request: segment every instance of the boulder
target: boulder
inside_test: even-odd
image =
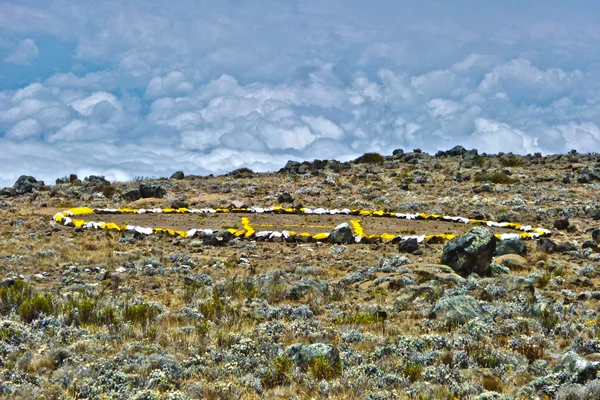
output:
[[[578,251],[578,248],[574,243],[570,242],[562,242],[557,245],[556,250],[557,252],[561,253],[565,253],[573,251]]]
[[[107,186],[111,183],[103,176],[90,175],[90,176],[84,178],[84,186],[89,187]]]
[[[496,256],[501,256],[507,254],[516,254],[522,256],[527,253],[527,248],[523,240],[516,238],[508,239],[500,240],[496,246],[494,254]]]
[[[466,153],[467,153],[467,151],[463,146],[459,145],[456,146],[446,152],[447,155],[450,156],[461,156]]]
[[[412,238],[401,241],[398,246],[399,252],[404,253],[413,253],[418,250],[419,246],[418,242],[416,238]]]
[[[139,191],[141,198],[161,198],[165,196],[166,192],[162,187],[146,183],[142,183],[139,187]]]
[[[227,244],[233,237],[233,234],[227,230],[221,230],[212,234],[208,234],[203,237],[203,244],[213,246],[219,246]]]
[[[540,238],[537,242],[537,249],[545,253],[553,253],[557,251],[557,245],[555,242],[548,238]]]
[[[461,236],[450,240],[444,247],[441,259],[441,263],[449,266],[460,275],[467,276],[472,273],[476,273],[482,276],[487,274],[494,250],[496,246],[496,239],[493,233],[487,228],[476,226]]]
[[[171,175],[170,178],[172,180],[181,180],[185,178],[183,171],[177,171]]]
[[[134,190],[130,190],[122,194],[122,198],[127,201],[132,202],[140,199],[141,198],[140,191],[136,189],[132,189]]]
[[[558,372],[562,371],[567,372],[574,377],[576,382],[582,384],[588,381],[596,378],[597,368],[597,364],[589,361],[576,353],[572,351],[569,351],[563,355],[558,362],[554,370]]]
[[[467,295],[456,295],[458,296],[445,297],[441,297],[433,307],[430,316],[437,319],[442,319],[449,324],[458,324],[462,325],[472,319],[480,317],[486,317],[490,315],[475,298]]]
[[[171,208],[176,209],[184,208],[188,208],[189,206],[190,205],[186,202],[181,200],[174,200],[171,204]]]
[[[44,182],[39,182],[32,176],[21,175],[18,179],[13,186],[13,190],[15,194],[19,195],[20,194],[24,194],[33,192],[33,190],[44,186]]]
[[[293,361],[296,366],[305,367],[312,361],[321,357],[325,359],[330,366],[334,366],[339,365],[340,362],[339,351],[336,346],[328,343],[324,343],[302,344],[298,343],[290,346],[285,349],[284,354]]]
[[[348,223],[342,223],[333,229],[329,236],[330,243],[337,244],[349,244],[354,243],[355,240],[354,235]]]
[[[278,202],[281,203],[292,203],[294,202],[294,198],[292,197],[290,193],[286,192],[281,194],[278,197]]]
[[[570,226],[568,218],[564,218],[562,219],[556,219],[553,224],[554,228],[558,230],[565,230]]]
[[[591,237],[592,235],[592,239],[595,243],[600,245],[600,229],[594,229],[592,232]]]

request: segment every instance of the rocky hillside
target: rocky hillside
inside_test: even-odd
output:
[[[0,189],[0,397],[14,399],[48,398],[133,399],[328,398],[413,399],[587,399],[600,398],[600,209],[597,198],[600,188],[600,156],[595,154],[531,155],[488,155],[458,147],[434,155],[396,150],[389,156],[369,153],[349,163],[332,160],[290,161],[277,173],[257,173],[243,168],[221,176],[187,176],[180,170],[168,178],[140,179],[133,182],[110,182],[99,176],[59,178],[51,185],[23,175],[12,187]],[[498,239],[487,225],[466,224],[453,240],[365,240],[355,244],[344,230],[322,241],[274,240],[228,236],[219,240],[77,228],[56,223],[53,214],[75,207],[108,208],[172,208],[267,207],[271,206],[343,208],[446,215],[543,227],[552,230],[552,235],[534,240]],[[197,222],[226,232],[230,227],[211,215],[191,215]],[[321,215],[323,226],[332,224],[332,217]],[[416,228],[406,225],[407,235]]]

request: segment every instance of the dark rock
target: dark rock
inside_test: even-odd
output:
[[[495,253],[494,251],[494,256],[499,256],[507,254],[516,254],[522,256],[527,253],[527,249],[526,245],[523,240],[517,238],[512,239],[508,239],[500,240],[496,246]]]
[[[595,364],[587,360],[573,351],[569,351],[562,356],[554,369],[557,372],[563,371],[568,373],[575,378],[575,381],[582,384],[588,381],[596,378],[597,368]]]
[[[347,223],[342,223],[333,229],[329,236],[329,242],[336,244],[351,244],[355,242],[354,235],[350,227]]]
[[[595,243],[600,245],[600,229],[594,229],[592,232],[591,237],[592,235],[592,239]]]
[[[177,171],[171,175],[170,179],[175,180],[181,180],[185,178],[183,171]]]
[[[318,358],[324,358],[327,362],[329,366],[338,366],[340,362],[339,351],[336,346],[327,343],[301,344],[294,344],[286,348],[284,352],[286,356],[290,358],[297,366],[306,367],[312,361]]]
[[[441,259],[441,263],[449,266],[460,275],[467,276],[472,273],[476,273],[481,276],[486,275],[496,246],[496,239],[494,235],[490,230],[483,227],[478,226],[471,229],[460,237],[450,240],[444,247]]]
[[[110,184],[111,183],[102,176],[91,175],[85,178],[84,179],[84,186],[88,187],[109,186]]]
[[[122,193],[122,198],[127,201],[131,201],[129,202],[135,201],[141,198],[140,191],[136,189],[135,189],[127,191],[123,195]]]
[[[16,195],[30,193],[35,189],[45,186],[43,182],[39,182],[32,176],[21,175],[18,179],[13,186],[13,191]]]
[[[153,185],[146,183],[142,183],[139,187],[139,191],[141,198],[161,198],[165,196],[166,192],[162,187]]]
[[[599,248],[596,242],[591,240],[586,240],[582,245],[582,249],[590,248],[591,249],[595,252],[599,252]]]
[[[578,251],[577,247],[574,243],[570,242],[562,242],[557,245],[556,250],[557,252],[561,253],[565,253],[573,251]]]
[[[537,249],[545,253],[553,253],[557,251],[557,245],[555,242],[548,238],[540,238],[537,242]]]
[[[553,225],[555,229],[560,230],[566,230],[569,226],[569,222],[568,218],[563,218],[565,219],[557,219],[555,220]]]
[[[404,150],[402,149],[395,149],[394,151],[393,149],[392,155],[396,156],[400,156],[404,154]]]
[[[0,287],[8,288],[9,287],[13,286],[15,283],[16,282],[14,278],[10,277],[6,278],[1,281],[0,282]]]
[[[203,245],[217,246],[226,245],[233,238],[233,234],[227,230],[222,230],[215,233],[208,235],[203,236]]]
[[[278,202],[281,203],[293,203],[294,201],[294,199],[290,193],[285,192],[285,193],[280,194],[278,197]]]
[[[458,145],[454,147],[446,152],[447,155],[450,156],[461,156],[466,153],[467,153],[467,150],[462,146]]]
[[[456,295],[458,296],[446,297],[439,299],[432,309],[430,316],[437,319],[443,319],[448,324],[463,324],[474,318],[485,317],[489,315],[475,298],[465,295]]]
[[[189,206],[190,205],[186,202],[181,200],[176,200],[171,203],[171,208],[176,209],[184,208],[188,208]]]
[[[399,252],[404,253],[412,253],[418,250],[419,246],[418,242],[416,238],[412,238],[401,241],[398,246]]]

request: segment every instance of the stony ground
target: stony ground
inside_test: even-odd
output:
[[[218,177],[183,176],[113,184],[98,177],[64,177],[51,186],[24,176],[12,188],[0,189],[0,396],[11,399],[90,398],[94,399],[365,398],[581,399],[600,398],[600,302],[599,205],[600,157],[596,155],[488,156],[457,149],[435,155],[407,151],[381,158],[371,155],[350,163],[323,161],[302,164],[289,162],[279,173],[257,174],[243,169]],[[221,246],[209,246],[204,240],[75,229],[52,222],[53,212],[77,206],[104,207],[224,207],[234,205],[272,206],[286,205],[434,213],[523,223],[553,229],[551,239],[491,244],[480,227],[452,243],[424,243],[416,247],[377,242],[365,244],[279,243],[234,239]],[[231,223],[219,221],[219,229]]]

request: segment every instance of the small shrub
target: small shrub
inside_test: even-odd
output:
[[[124,320],[140,325],[144,328],[146,328],[150,321],[159,314],[159,310],[146,303],[141,302],[134,304],[130,305],[126,305],[124,311],[123,316]]]
[[[43,314],[45,315],[49,315],[53,314],[54,310],[54,306],[52,302],[52,296],[49,294],[45,294],[47,295],[35,296],[26,300],[20,305],[18,309],[18,313],[23,320],[27,322],[31,322]]]
[[[484,368],[495,368],[499,363],[498,359],[489,349],[484,349],[473,352],[472,356],[474,361],[479,365]]]
[[[533,344],[526,344],[515,347],[515,351],[524,356],[528,359],[530,363],[536,360],[544,358],[544,349],[541,345]]]
[[[495,392],[499,393],[503,393],[503,388],[502,381],[496,377],[492,375],[488,375],[483,377],[481,382],[484,389]]]
[[[334,324],[343,325],[367,325],[375,323],[380,323],[384,321],[384,318],[378,315],[374,315],[362,313],[351,315],[337,318],[332,321]]]
[[[548,309],[544,309],[541,316],[541,326],[547,330],[552,330],[560,323],[560,319],[558,315],[554,312]]]
[[[254,171],[249,168],[245,167],[241,167],[232,171],[230,174],[233,175],[250,174],[254,174]]]
[[[290,375],[293,363],[291,359],[285,356],[281,356],[274,359],[270,368],[261,375],[261,381],[264,387],[268,389],[278,386],[286,385],[291,382],[289,375]]]
[[[341,373],[341,362],[331,365],[326,358],[322,354],[312,360],[308,364],[308,372],[318,381],[325,380],[329,380],[338,377]]]
[[[374,163],[379,164],[384,163],[385,159],[381,154],[373,152],[374,153],[366,153],[357,159],[356,158],[356,162],[361,164],[368,163]]]
[[[421,379],[422,377],[422,365],[420,364],[409,361],[407,361],[402,368],[401,373],[405,376],[412,382],[414,382]]]
[[[546,287],[549,282],[551,278],[551,274],[547,272],[544,273],[536,278],[536,284],[539,288],[543,288]]]
[[[513,156],[511,157],[504,158],[500,160],[501,165],[505,167],[518,167],[522,165],[522,162],[520,158]]]
[[[14,282],[14,284],[8,287],[0,287],[0,313],[7,314],[19,308],[23,302],[33,297],[34,293],[33,287],[23,280],[19,279]]]

